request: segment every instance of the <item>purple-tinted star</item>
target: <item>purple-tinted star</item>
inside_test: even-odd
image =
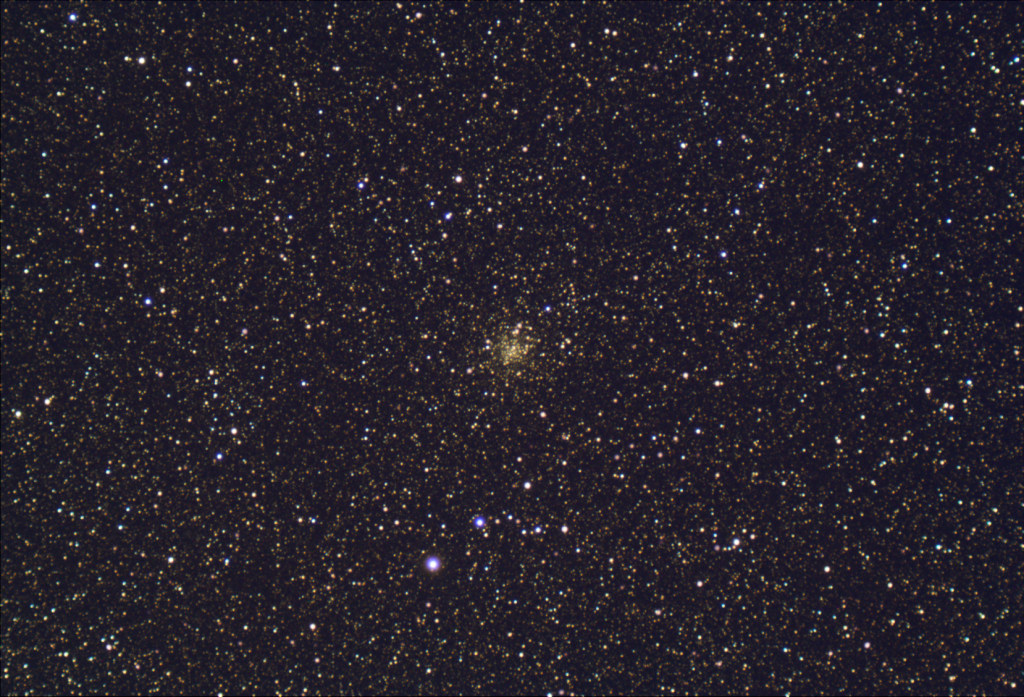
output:
[[[433,572],[437,572],[440,568],[441,564],[440,560],[436,557],[430,556],[432,557],[428,557],[425,564],[428,571]]]

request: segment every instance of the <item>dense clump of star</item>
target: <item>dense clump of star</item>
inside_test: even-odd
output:
[[[2,97],[2,674],[5,693],[87,693],[966,693],[1009,694],[1022,690],[1021,566],[1024,556],[1021,404],[1021,62],[1014,5],[399,4],[3,4]]]

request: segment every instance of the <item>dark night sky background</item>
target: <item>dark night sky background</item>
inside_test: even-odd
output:
[[[4,2],[2,10],[2,690],[8,693],[702,693],[1020,694],[1024,680],[1022,617],[1022,166],[1021,6],[1010,4],[284,4]]]

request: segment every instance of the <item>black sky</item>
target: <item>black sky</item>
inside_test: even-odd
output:
[[[1021,11],[1011,4],[815,4],[7,3],[2,6],[2,550],[3,693],[696,693],[1019,694],[1024,677],[1022,641],[1021,234]]]

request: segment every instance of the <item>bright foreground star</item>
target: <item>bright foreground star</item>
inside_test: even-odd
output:
[[[428,571],[432,572],[436,572],[440,568],[441,564],[439,559],[435,557],[429,557],[426,561],[426,567]]]

